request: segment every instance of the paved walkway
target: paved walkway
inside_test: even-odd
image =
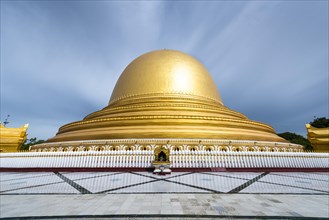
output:
[[[234,173],[230,172],[212,173],[175,173],[165,176],[159,176],[144,172],[109,172],[77,173],[71,172],[57,173],[10,173],[2,172],[0,176],[0,218],[7,218],[16,217],[22,218],[26,217],[51,218],[102,218],[106,217],[130,219],[193,219],[207,218],[211,219],[221,217],[229,219],[294,219],[329,218],[329,173]]]

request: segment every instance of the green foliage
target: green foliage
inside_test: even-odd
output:
[[[27,139],[21,147],[20,150],[29,150],[30,146],[37,144],[40,144],[46,142],[43,140],[37,140],[37,138],[35,137],[33,138]]]
[[[289,132],[285,132],[283,133],[277,134],[281,137],[287,140],[292,143],[297,144],[299,144],[305,147],[303,148],[308,151],[312,151],[313,149],[310,143],[307,139],[300,135],[293,133]]]
[[[320,128],[325,128],[329,127],[329,119],[325,118],[326,117],[323,117],[319,118],[315,118],[312,123],[311,121],[310,123],[313,127]]]

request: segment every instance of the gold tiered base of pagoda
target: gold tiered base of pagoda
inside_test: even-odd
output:
[[[119,102],[115,102],[102,110],[91,114],[84,118],[84,120],[68,124],[60,128],[56,136],[48,140],[48,142],[56,142],[80,140],[114,139],[151,138],[170,138],[174,139],[179,138],[214,139],[239,140],[268,141],[279,142],[288,142],[276,135],[272,127],[259,122],[252,121],[242,114],[229,109],[218,102],[196,96],[178,94],[162,94],[160,95],[138,96],[131,98],[127,98]]]

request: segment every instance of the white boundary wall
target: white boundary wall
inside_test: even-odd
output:
[[[170,156],[171,168],[329,168],[329,153],[292,152],[240,152],[204,151],[171,151]],[[0,168],[51,168],[55,167],[62,168],[95,168],[132,167],[147,168],[152,167],[152,162],[154,159],[154,152],[150,150],[143,151],[139,150],[129,151],[114,151],[60,152],[28,152],[6,153],[0,153]]]

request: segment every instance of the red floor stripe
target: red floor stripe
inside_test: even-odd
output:
[[[171,168],[172,172],[329,172],[329,168]],[[119,168],[112,167],[114,168],[0,168],[0,172],[127,172],[131,171],[132,172],[153,172],[154,168],[125,168],[117,167]]]

